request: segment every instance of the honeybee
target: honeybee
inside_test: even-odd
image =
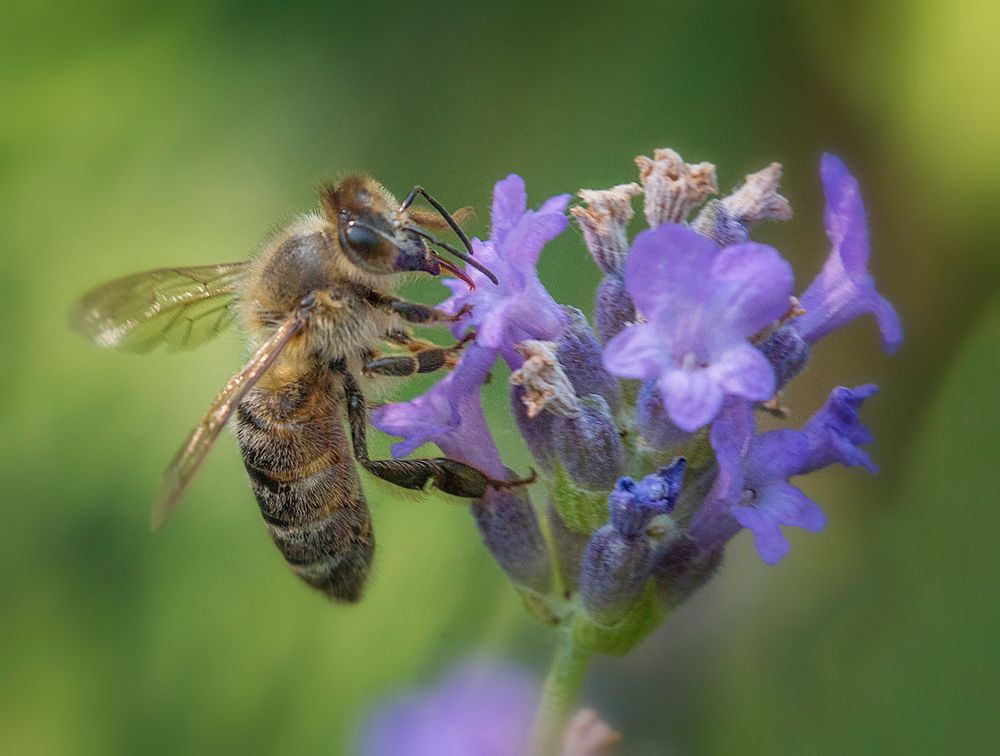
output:
[[[320,212],[303,215],[269,239],[251,261],[206,266],[159,269],[129,276],[93,289],[80,300],[70,316],[73,327],[100,346],[144,353],[164,343],[171,349],[187,349],[205,342],[239,318],[255,352],[243,368],[229,380],[167,467],[160,497],[152,509],[151,524],[156,530],[173,511],[224,426],[234,413],[239,448],[267,530],[293,571],[307,583],[337,601],[358,601],[374,554],[372,523],[355,462],[377,477],[404,488],[423,489],[431,485],[449,494],[474,500],[492,489],[522,485],[526,480],[496,480],[468,464],[446,458],[370,460],[366,440],[368,413],[360,382],[371,376],[406,376],[452,367],[466,339],[446,348],[414,337],[406,324],[426,326],[451,323],[461,316],[398,298],[392,291],[406,273],[449,274],[475,286],[463,269],[440,256],[437,247],[482,271],[495,285],[498,279],[472,256],[472,244],[453,216],[419,185],[401,203],[372,178],[351,175],[336,186],[325,184],[319,190]],[[466,247],[466,254],[426,229],[451,229]],[[383,356],[376,350],[380,342],[406,347],[409,353]],[[435,212],[410,208],[417,196],[423,196]]]

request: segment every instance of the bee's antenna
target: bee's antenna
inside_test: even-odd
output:
[[[423,187],[418,185],[414,187],[400,205],[401,210],[406,210],[412,203],[418,194],[424,197],[438,212],[460,239],[467,250],[470,256],[474,254],[471,243],[468,237],[451,215],[440,202],[426,191]]]
[[[425,239],[431,243],[444,249],[469,265],[477,269],[491,280],[495,285],[499,285],[499,281],[493,273],[481,263],[449,244],[438,239],[428,232],[418,227],[409,225],[402,228],[407,231],[411,232]]]

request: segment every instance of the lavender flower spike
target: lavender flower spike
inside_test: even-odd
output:
[[[495,184],[492,211],[492,233],[489,241],[473,240],[474,255],[496,274],[500,282],[498,287],[477,270],[467,271],[478,287],[470,292],[462,281],[444,280],[445,285],[452,289],[452,296],[441,305],[441,309],[455,314],[468,304],[473,308],[453,329],[456,337],[474,327],[477,332],[476,343],[498,352],[513,367],[519,366],[521,361],[513,346],[527,339],[552,340],[560,333],[565,319],[562,310],[538,279],[536,266],[542,247],[569,227],[566,212],[570,195],[564,194],[550,198],[536,211],[528,210],[525,184],[522,178],[513,174]]]
[[[826,231],[832,245],[831,252],[822,270],[799,300],[806,313],[792,323],[806,341],[811,344],[860,315],[870,312],[875,315],[882,335],[885,350],[890,353],[897,349],[902,339],[902,328],[894,307],[876,290],[874,281],[868,271],[870,249],[865,211],[857,182],[840,159],[830,154],[824,154],[821,163],[821,173],[826,199],[825,221]]]
[[[664,406],[671,421],[683,431],[695,431],[715,419],[727,394],[761,402],[771,397],[775,389],[774,369],[748,339],[779,318],[787,310],[793,282],[792,268],[772,247],[748,242],[719,250],[714,242],[681,225],[669,224],[637,235],[626,263],[625,278],[628,290],[646,321],[626,328],[605,347],[604,365],[612,374],[628,378],[657,379]]]

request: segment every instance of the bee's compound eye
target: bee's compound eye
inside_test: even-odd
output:
[[[355,252],[364,255],[374,252],[382,240],[379,234],[368,226],[362,225],[353,222],[348,224],[345,233],[346,241]]]

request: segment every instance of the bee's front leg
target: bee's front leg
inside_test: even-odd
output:
[[[372,289],[368,289],[362,292],[363,299],[374,307],[397,315],[407,322],[419,325],[427,325],[457,322],[472,309],[467,305],[454,314],[445,312],[436,308],[424,304],[411,302],[392,295],[388,295]]]

